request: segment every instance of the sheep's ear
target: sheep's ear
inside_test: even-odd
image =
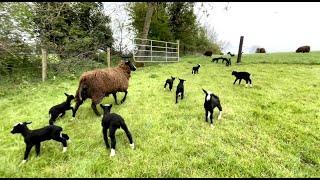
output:
[[[26,121],[25,124],[31,124],[33,122],[31,121]]]
[[[100,106],[103,110],[104,108],[104,107],[101,103]]]
[[[63,93],[67,96],[70,96],[66,93]]]
[[[112,104],[110,104],[109,108],[110,107],[111,110]]]
[[[202,89],[204,93],[208,94],[207,93],[207,91],[203,89]]]

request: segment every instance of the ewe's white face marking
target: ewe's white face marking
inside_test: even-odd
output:
[[[134,149],[134,143],[130,144],[129,144],[132,149]]]
[[[67,148],[68,147],[63,147],[63,153],[66,152]]]
[[[219,114],[218,119],[221,119],[222,113],[222,111],[220,111]]]
[[[115,149],[111,149],[110,157],[111,155],[111,157],[115,156]]]
[[[110,104],[106,104],[103,106],[108,106],[109,108]]]

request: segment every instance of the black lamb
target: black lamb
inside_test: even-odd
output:
[[[129,140],[130,144],[129,144],[132,149],[134,149],[134,144],[132,138],[132,136],[123,118],[119,115],[115,113],[110,113],[112,107],[112,103],[111,105],[108,104],[104,105],[100,104],[101,108],[103,109],[104,113],[101,124],[103,128],[103,135],[105,143],[107,148],[110,148],[108,141],[108,137],[107,133],[109,128],[110,130],[110,131],[109,135],[111,139],[111,151],[110,156],[114,156],[115,155],[115,151],[116,143],[115,134],[116,130],[120,128],[121,127],[125,132]]]
[[[175,77],[171,76],[171,79],[167,79],[164,85],[164,92],[166,90],[166,86],[169,85],[169,90],[172,91],[173,83],[175,79]]]
[[[250,83],[250,87],[252,87],[251,74],[247,72],[240,72],[234,71],[233,70],[232,75],[234,75],[236,78],[233,84],[235,84],[238,79],[239,79],[239,84],[240,84],[242,79],[243,79],[247,82],[246,83],[245,87],[247,88],[248,84],[248,80]]]
[[[40,152],[40,144],[41,142],[53,139],[54,140],[62,143],[63,145],[63,152],[66,152],[67,148],[67,141],[69,140],[69,136],[67,134],[63,134],[62,131],[63,130],[61,127],[54,125],[50,125],[39,129],[31,130],[30,131],[26,124],[30,124],[33,122],[29,121],[26,121],[28,122],[21,122],[16,124],[13,128],[11,132],[13,134],[17,133],[21,133],[24,138],[24,140],[26,144],[26,148],[24,156],[22,163],[25,163],[31,150],[34,145],[35,147],[37,156],[39,156]]]
[[[69,95],[65,93],[64,93],[67,97],[66,101],[60,104],[54,106],[50,108],[49,113],[49,118],[50,118],[49,122],[50,126],[51,124],[52,126],[58,117],[62,117],[64,116],[66,111],[71,109],[73,113],[74,111],[73,107],[71,107],[71,102],[75,97],[73,95]]]
[[[204,106],[205,110],[206,122],[208,122],[208,118],[210,118],[210,125],[213,126],[213,115],[215,107],[217,107],[219,110],[218,120],[221,119],[222,113],[222,106],[221,106],[219,97],[214,94],[213,93],[209,91],[207,93],[207,91],[203,89],[203,91],[206,95],[205,96]]]
[[[198,74],[199,69],[201,66],[201,64],[196,64],[198,65],[192,68],[192,73],[193,75]]]
[[[176,94],[176,105],[178,102],[178,96],[181,96],[181,101],[184,97],[184,81],[186,81],[186,80],[178,78],[179,80],[179,84],[177,85]]]

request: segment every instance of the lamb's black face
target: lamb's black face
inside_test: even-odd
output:
[[[232,75],[235,75],[236,73],[236,71],[234,71],[233,70]]]
[[[136,68],[132,62],[130,61],[126,61],[126,64],[129,65],[130,69],[130,70],[135,71],[136,69]]]
[[[173,82],[175,80],[175,79],[176,78],[171,76]]]
[[[33,122],[30,121],[26,121],[28,122],[21,122],[16,124],[11,131],[12,134],[19,133],[21,133],[23,129],[26,124],[30,124]]]
[[[104,111],[104,113],[109,112],[111,111],[112,105],[113,104],[108,105],[110,104],[106,104],[104,105],[100,104],[100,106]]]
[[[72,100],[76,98],[72,95],[69,95],[65,93],[63,93],[67,96],[67,100],[71,101]]]
[[[11,131],[12,134],[19,133],[23,130],[22,129],[23,123],[19,122],[21,123],[18,123],[15,125]]]

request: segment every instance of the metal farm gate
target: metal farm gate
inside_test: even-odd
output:
[[[179,62],[179,40],[176,41],[178,42],[172,42],[160,41],[148,39],[134,38],[133,43],[134,44],[136,48],[133,53],[133,58],[135,62]]]

